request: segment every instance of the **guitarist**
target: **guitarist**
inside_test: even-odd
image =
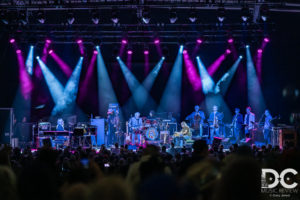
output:
[[[186,120],[190,121],[190,127],[191,125],[193,135],[197,136],[202,137],[203,130],[203,126],[202,128],[205,119],[205,115],[203,111],[201,109],[200,111],[200,106],[196,105],[194,109],[196,110],[186,117]]]

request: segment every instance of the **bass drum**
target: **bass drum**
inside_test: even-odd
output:
[[[152,128],[148,128],[146,131],[146,132],[145,136],[146,140],[151,140],[153,141],[157,139],[159,134],[159,133],[156,128],[150,127]]]

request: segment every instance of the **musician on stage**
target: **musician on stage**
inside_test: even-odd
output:
[[[232,121],[232,128],[234,139],[235,137],[236,144],[239,144],[240,140],[240,136],[242,131],[243,117],[241,113],[240,115],[240,110],[239,108],[235,108],[235,114]]]
[[[198,105],[195,106],[195,111],[191,113],[191,114],[187,116],[185,120],[189,120],[190,121],[190,125],[193,130],[192,132],[195,134],[192,134],[200,137],[202,137],[203,130],[203,126],[202,128],[205,119],[205,115],[203,111],[202,111]]]
[[[266,144],[271,144],[271,136],[272,126],[273,126],[271,122],[273,118],[272,117],[269,111],[270,110],[265,110],[264,116],[265,114],[264,128],[263,132],[264,138],[264,140]]]
[[[107,119],[108,125],[108,142],[107,140],[108,145],[112,145],[116,143],[114,142],[117,142],[116,132],[119,131],[120,121],[119,114],[119,110],[117,109],[109,109],[107,113],[108,115]]]
[[[56,131],[64,131],[65,130],[64,127],[64,120],[61,118],[60,117],[57,121]]]
[[[190,128],[184,120],[182,123],[181,121],[181,125],[182,129],[180,132],[175,132],[174,136],[175,142],[177,145],[178,147],[178,143],[180,147],[183,147],[183,142],[186,140],[191,139],[192,134]]]
[[[253,138],[254,137],[254,133],[253,133],[255,126],[254,128],[255,122],[255,114],[251,112],[251,108],[250,106],[246,108],[246,113],[244,118],[245,132],[246,138],[251,138],[251,137]]]
[[[213,108],[213,112],[211,112],[208,120],[210,127],[210,143],[212,144],[214,136],[215,137],[220,137],[220,126],[222,125],[222,121],[224,117],[223,113],[219,112],[218,111],[218,106],[214,105]]]
[[[54,147],[56,145],[63,145],[68,141],[68,137],[64,136],[57,136],[51,139],[52,147]],[[62,118],[58,118],[57,122],[56,131],[65,131],[64,124],[64,120]],[[55,139],[53,142],[52,140],[55,138]]]
[[[141,132],[143,125],[142,119],[140,117],[140,113],[138,112],[137,111],[134,115],[134,117],[131,117],[128,123],[128,126],[130,130],[131,134],[131,140],[132,144],[137,144],[141,145],[142,141],[142,137]]]

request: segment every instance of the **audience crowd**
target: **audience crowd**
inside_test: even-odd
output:
[[[222,144],[216,149],[210,149],[204,140],[196,140],[192,149],[185,148],[177,149],[173,145],[168,149],[164,146],[160,148],[153,145],[149,145],[136,151],[128,150],[128,146],[120,146],[116,143],[114,148],[109,150],[102,146],[100,150],[78,148],[73,150],[69,147],[62,150],[56,150],[49,147],[44,147],[35,151],[29,148],[22,149],[3,146],[0,152],[0,200],[7,200],[120,200],[243,200],[273,199],[269,195],[261,192],[261,168],[271,168],[280,171],[287,168],[293,168],[300,172],[300,154],[298,148],[286,148],[282,151],[279,147],[265,146],[259,147],[253,146],[244,146],[232,145],[228,151],[224,151]],[[299,174],[295,177],[299,184]],[[292,198],[298,199],[299,194]]]

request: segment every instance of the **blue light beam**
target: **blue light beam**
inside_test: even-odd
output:
[[[217,83],[215,87],[214,92],[216,94],[220,93],[224,96],[226,93],[228,89],[236,71],[242,59],[242,56],[239,56],[238,58],[232,66],[220,79]]]
[[[25,64],[26,68],[26,72],[27,70],[28,74],[32,75],[33,73],[33,69],[34,53],[34,46],[30,46],[29,51]]]
[[[109,103],[118,103],[117,100],[116,96],[114,91],[105,65],[104,60],[102,56],[101,51],[99,46],[96,46],[96,49],[98,53],[97,56],[97,64],[98,84],[98,91],[99,109],[99,113],[104,116],[106,113]]]
[[[158,110],[160,112],[164,111],[171,112],[180,113],[181,109],[181,100],[182,72],[183,54],[182,56],[183,50],[183,46],[181,45],[178,51],[178,53],[175,61],[170,75],[166,86],[162,97],[160,101],[160,104]]]
[[[261,115],[266,107],[261,88],[256,72],[254,64],[252,58],[250,50],[250,48],[247,44],[246,48],[247,68],[247,78],[248,96],[248,100],[251,107],[252,105],[252,109],[256,114]]]
[[[202,89],[204,94],[208,94],[209,92],[213,92],[215,83],[214,82],[213,80],[208,73],[204,65],[199,56],[196,57],[199,72],[200,74],[202,85]]]
[[[78,88],[79,81],[82,67],[83,59],[81,56],[72,74],[67,83],[63,92],[63,94],[59,99],[54,108],[51,115],[54,116],[63,112],[66,114],[67,114],[71,113],[74,107],[77,96]]]
[[[36,57],[43,74],[45,78],[47,84],[50,91],[50,93],[55,104],[57,104],[59,100],[63,95],[64,91],[64,89],[62,85],[56,78],[46,65],[40,58],[38,55],[37,57]]]
[[[154,82],[156,76],[158,72],[156,73],[155,74],[154,69],[158,70],[159,66],[159,65],[156,66],[148,76],[147,75],[148,80],[142,84],[139,82],[128,68],[124,62],[118,56],[117,60],[119,63],[122,71],[132,95],[133,100],[139,110],[142,110],[147,100],[151,106],[155,103],[151,96],[149,94],[147,90],[143,84],[147,84],[148,89],[152,89],[151,88]],[[131,102],[131,99],[130,99],[125,107],[128,107]]]

